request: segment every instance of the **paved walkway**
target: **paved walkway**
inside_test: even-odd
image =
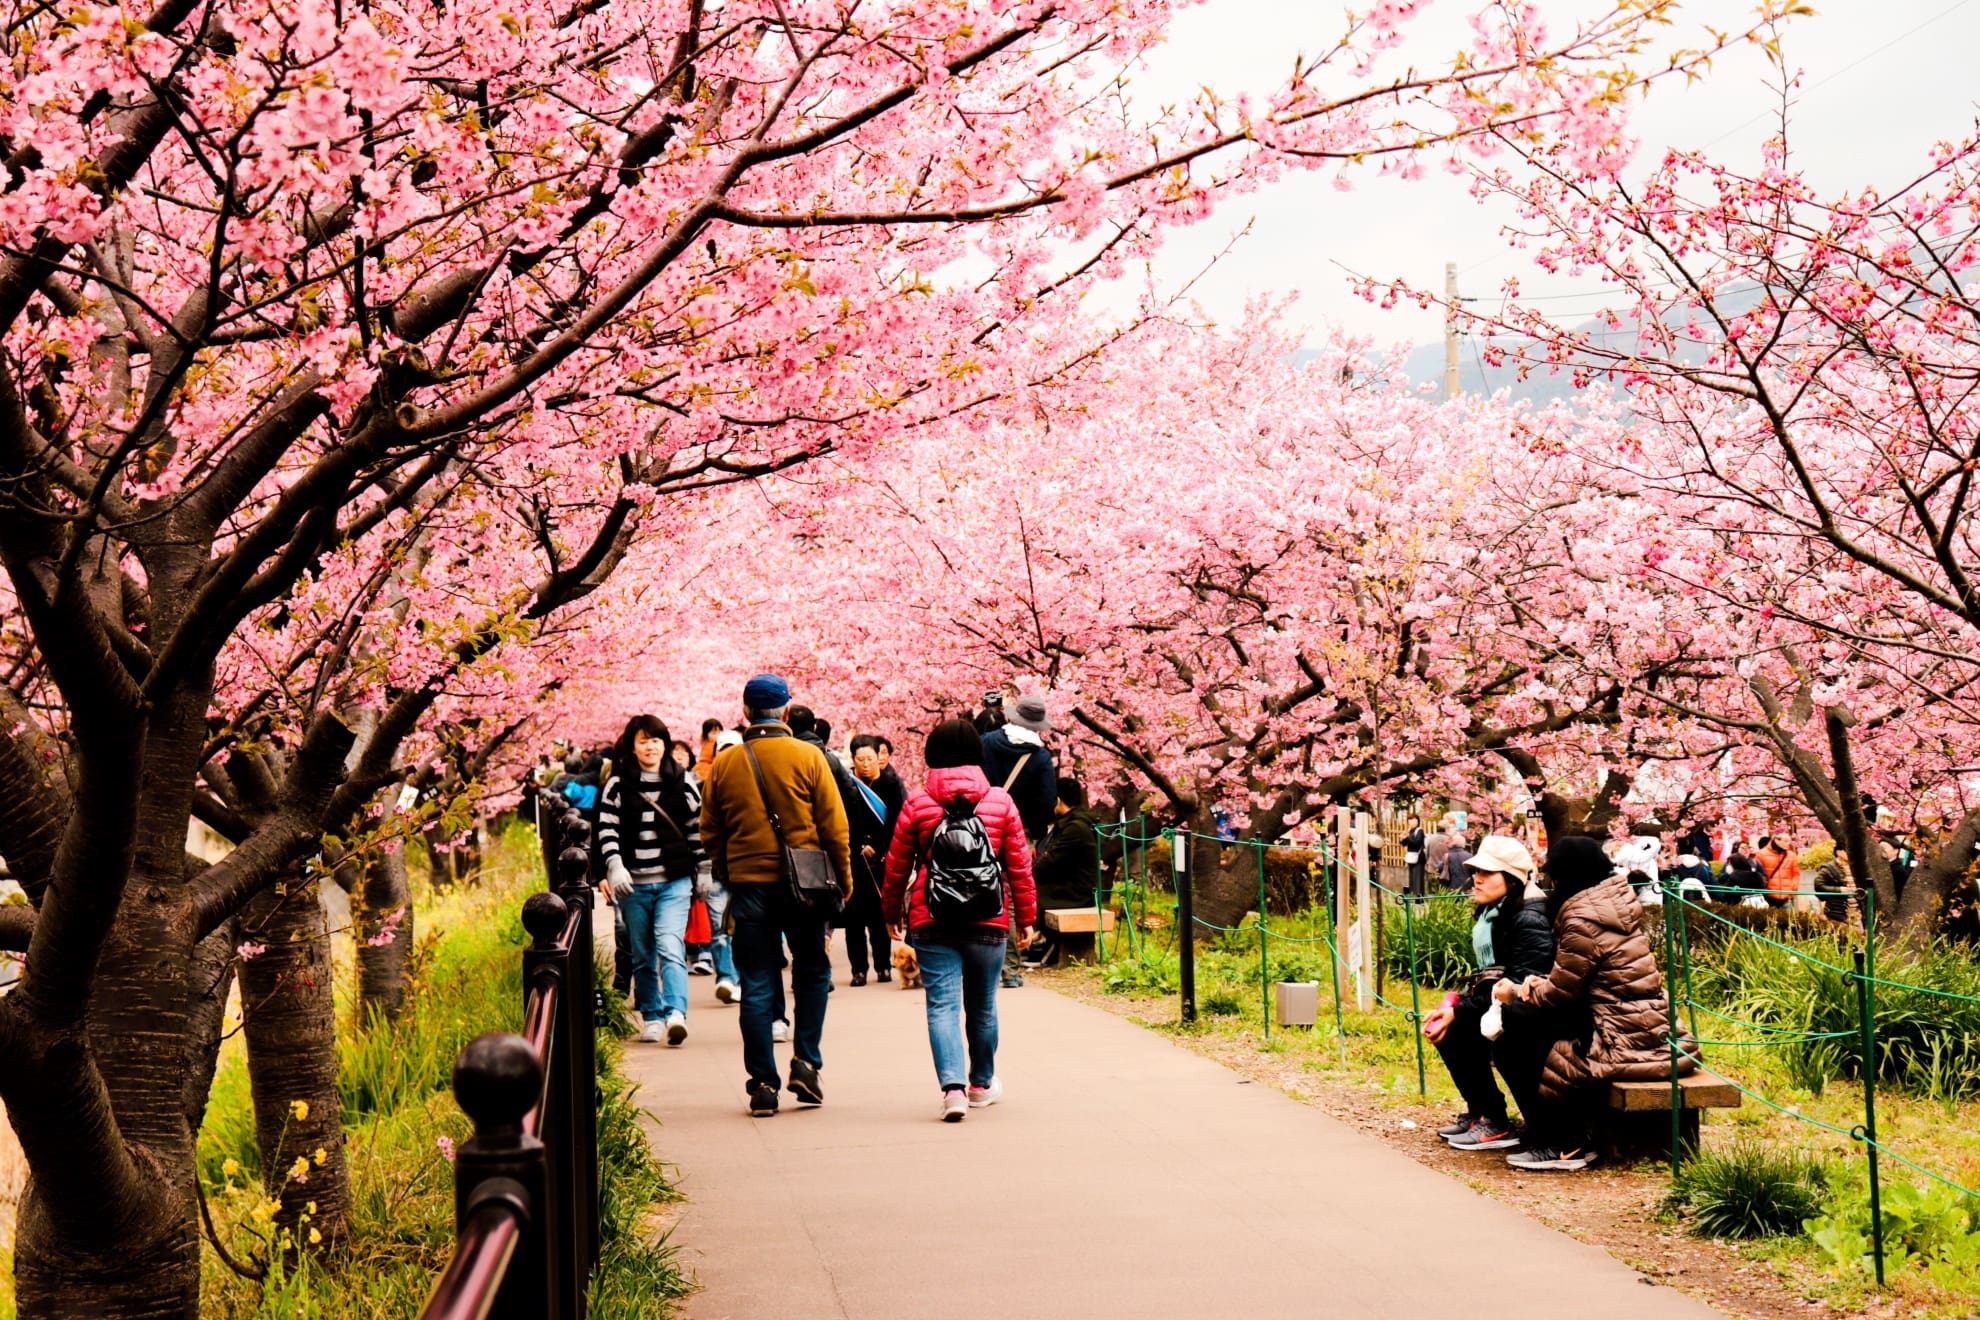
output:
[[[884,984],[851,989],[841,964],[825,1031],[824,1107],[747,1119],[735,1010],[714,1003],[712,978],[694,977],[689,1039],[680,1049],[632,1043],[628,1063],[658,1121],[652,1135],[688,1199],[674,1237],[704,1290],[687,1304],[689,1320],[917,1320],[921,1317],[1377,1317],[1696,1320],[1714,1313],[1588,1246],[1554,1232],[1312,1109],[1121,1020],[1033,985],[1000,996],[1006,1100],[955,1125],[941,1124],[920,994]]]

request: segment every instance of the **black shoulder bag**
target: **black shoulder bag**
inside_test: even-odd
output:
[[[843,908],[844,892],[832,867],[829,855],[822,849],[793,848],[786,841],[779,817],[771,801],[766,779],[751,746],[745,740],[743,748],[750,762],[768,819],[779,846],[781,874],[793,897],[805,908],[825,917],[836,916]]]

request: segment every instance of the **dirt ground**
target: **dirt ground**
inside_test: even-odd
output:
[[[1408,1155],[1567,1234],[1599,1246],[1654,1279],[1684,1291],[1730,1315],[1759,1320],[1839,1314],[1897,1317],[1912,1312],[1898,1299],[1865,1310],[1816,1300],[1793,1282],[1791,1269],[1746,1257],[1731,1244],[1696,1238],[1656,1216],[1668,1182],[1663,1167],[1598,1167],[1577,1175],[1522,1175],[1493,1155],[1453,1151],[1434,1134],[1452,1115],[1416,1101],[1316,1076],[1296,1056],[1261,1051],[1253,1040],[1214,1033],[1189,1034],[1167,1033],[1179,1044],[1367,1132]],[[1105,993],[1089,977],[1048,971],[1040,979],[1052,989],[1120,1016],[1148,1024],[1149,1001]],[[1407,1225],[1397,1231],[1462,1232],[1462,1225]]]

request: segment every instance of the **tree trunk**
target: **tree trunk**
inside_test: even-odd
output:
[[[252,898],[239,919],[242,943],[251,947],[240,968],[249,1073],[264,1186],[282,1205],[275,1219],[297,1249],[307,1246],[309,1231],[315,1228],[328,1243],[343,1237],[349,1190],[337,1072],[333,976],[328,928],[316,880],[299,870]]]
[[[127,1320],[198,1316],[200,1249],[193,1189],[194,1145],[186,1114],[187,1042],[191,1035],[195,915],[189,894],[185,847],[191,788],[204,742],[208,682],[196,680],[155,705],[134,751],[139,770],[131,867],[90,987],[87,1037],[33,1033],[17,1066],[33,1069],[35,1084],[9,1093],[10,1113],[31,1169],[16,1245],[16,1288],[20,1313],[38,1320]]]
[[[352,908],[358,942],[360,1014],[368,1018],[374,1014],[390,1021],[397,1018],[404,1004],[406,971],[413,938],[413,911],[403,847],[395,845],[371,858],[366,867],[364,884]]]
[[[1968,812],[1940,842],[1939,851],[1928,861],[1921,858],[1895,902],[1885,903],[1886,894],[1895,890],[1886,870],[1878,889],[1878,932],[1904,950],[1921,951],[1929,944],[1935,925],[1950,895],[1966,878],[1974,864],[1976,841],[1980,841],[1980,809]]]
[[[188,991],[191,1004],[190,1031],[187,1040],[184,1100],[188,1125],[196,1139],[203,1122],[224,1033],[225,1008],[235,981],[235,954],[237,919],[226,920],[194,948],[192,976]]]
[[[1191,839],[1187,861],[1192,884],[1195,915],[1202,924],[1235,927],[1256,901],[1256,874],[1251,862],[1252,850],[1241,846],[1222,846],[1215,840],[1216,822],[1210,809],[1202,806],[1193,815],[1188,826],[1198,837]],[[1196,935],[1201,940],[1218,933],[1198,924]]]

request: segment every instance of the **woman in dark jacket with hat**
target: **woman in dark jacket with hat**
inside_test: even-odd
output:
[[[1447,995],[1443,1005],[1426,1017],[1422,1030],[1438,1051],[1464,1100],[1465,1110],[1438,1134],[1456,1149],[1505,1150],[1517,1147],[1504,1099],[1492,1074],[1494,1042],[1483,1034],[1480,1027],[1492,1002],[1490,989],[1502,979],[1522,980],[1543,974],[1554,962],[1554,937],[1543,892],[1531,882],[1534,860],[1524,845],[1511,837],[1492,835],[1465,864],[1471,873],[1474,909],[1473,948],[1480,970],[1465,993]]]
[[[1555,963],[1547,975],[1496,987],[1493,994],[1513,1012],[1515,1004],[1550,1017],[1552,1043],[1542,1052],[1537,1043],[1501,1064],[1527,1118],[1526,1150],[1508,1157],[1509,1165],[1531,1171],[1575,1171],[1595,1162],[1588,1144],[1584,1109],[1590,1090],[1611,1081],[1668,1078],[1671,1068],[1668,1007],[1660,977],[1641,923],[1641,907],[1626,881],[1616,876],[1598,841],[1583,835],[1560,839],[1550,849],[1544,870],[1552,885],[1550,904],[1556,936]],[[1688,1054],[1679,1061],[1681,1074],[1693,1069]]]

